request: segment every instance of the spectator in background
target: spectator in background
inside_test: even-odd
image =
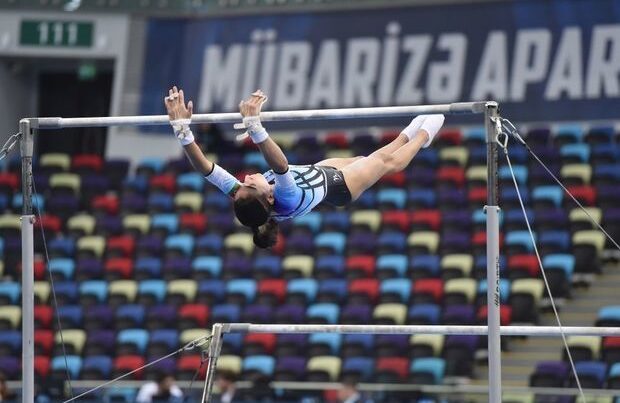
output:
[[[6,378],[4,374],[0,372],[0,402],[10,402],[17,401],[17,397],[16,394],[10,391],[9,390],[6,382]]]
[[[160,374],[156,381],[149,382],[142,386],[139,391],[136,400],[139,403],[166,402],[181,402],[183,398],[183,394],[180,388],[174,384],[175,380],[173,376],[169,374]]]
[[[360,403],[365,402],[357,388],[356,384],[352,382],[343,382],[341,387],[338,391],[338,401],[342,403]]]
[[[236,391],[235,383],[237,379],[235,373],[226,370],[222,370],[217,372],[216,380],[215,381],[215,385],[219,393],[213,397],[213,402],[226,403],[230,403],[234,402]]]

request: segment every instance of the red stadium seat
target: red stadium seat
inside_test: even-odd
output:
[[[133,269],[134,263],[132,259],[128,258],[111,258],[106,261],[104,267],[105,272],[107,277],[116,279],[120,278],[125,279],[129,279],[133,277]]]
[[[451,167],[447,167],[445,166],[438,169],[436,177],[438,181],[447,184],[453,185],[459,188],[463,187],[465,180],[465,172],[463,168],[459,166]]]
[[[384,175],[379,181],[379,183],[401,188],[405,186],[406,182],[406,175],[404,171],[399,171],[401,172],[397,172],[390,174]]]
[[[574,186],[568,186],[569,192],[573,194],[573,196],[583,204],[587,206],[595,206],[596,204],[597,196],[596,189],[591,186],[587,185],[576,185]],[[572,200],[569,202],[572,203]]]
[[[44,280],[45,278],[45,271],[46,271],[45,267],[45,263],[42,259],[38,258],[40,259],[35,258],[34,263],[34,274],[35,280]],[[20,271],[21,273],[21,269],[20,267]],[[21,268],[21,263],[20,266]]]
[[[404,232],[408,232],[410,230],[411,222],[411,217],[409,213],[405,211],[397,210],[387,211],[382,212],[382,223],[384,227],[390,227],[397,228]]]
[[[45,355],[47,356],[51,355],[54,344],[54,333],[50,330],[42,330],[36,330],[34,336],[35,354]]]
[[[259,299],[261,295],[271,295],[275,298],[278,303],[283,302],[285,297],[286,293],[287,282],[283,279],[265,279],[258,282],[258,287]]]
[[[40,216],[41,223],[46,233],[47,234],[51,233],[56,234],[62,230],[62,222],[60,218],[54,215],[49,214],[45,214]],[[34,225],[38,226],[38,223]]]
[[[196,212],[198,213],[185,213],[181,214],[180,219],[180,232],[190,232],[195,235],[203,234],[206,230],[208,220],[206,215],[203,213]]]
[[[470,204],[474,204],[474,203],[481,206],[485,204],[486,204],[487,198],[487,191],[486,187],[475,187],[477,188],[470,189],[468,193],[468,200]]]
[[[418,210],[413,212],[412,217],[412,227],[415,229],[419,229],[439,231],[441,226],[441,212],[438,210],[432,210]]]
[[[252,345],[260,346],[261,350],[262,350],[261,354],[272,354],[275,348],[277,338],[275,334],[255,333],[248,333],[244,339],[244,343],[246,347]]]
[[[325,144],[332,148],[343,149],[349,149],[349,143],[345,132],[331,132],[327,134],[325,140]]]
[[[72,160],[72,170],[77,171],[91,171],[100,172],[103,167],[103,162],[102,158],[98,155],[94,154],[80,154],[74,156]]]
[[[135,250],[135,239],[128,235],[127,235],[113,237],[108,239],[106,247],[108,255],[129,257],[132,256]]]
[[[445,145],[462,145],[462,134],[460,130],[443,130],[439,132],[436,141],[435,139],[436,144]]]
[[[201,355],[188,355],[180,357],[177,361],[177,371],[179,371],[179,379],[184,380],[191,380],[197,369],[201,368],[200,370],[198,378],[203,377],[203,379],[206,375],[207,365],[201,365]]]
[[[102,195],[96,196],[91,200],[91,208],[94,210],[103,211],[111,215],[117,215],[119,210],[119,200],[117,196],[113,195]]]
[[[163,174],[159,175],[156,175],[150,178],[150,188],[153,190],[162,190],[168,193],[174,193],[176,186],[176,179],[174,175],[170,174]]]
[[[48,356],[36,355],[34,359],[34,369],[35,375],[41,378],[47,378],[50,372],[50,359]]]
[[[362,299],[368,302],[374,303],[378,300],[379,290],[379,281],[374,278],[365,278],[363,279],[358,279],[354,280],[349,283],[349,302],[358,299]]]
[[[34,321],[36,329],[50,329],[51,327],[53,316],[53,311],[51,307],[47,305],[35,305],[34,310]]]
[[[14,173],[0,173],[0,190],[8,190],[11,192],[15,192],[19,186],[20,180],[18,174]]]
[[[444,290],[443,292],[444,285],[442,279],[428,278],[424,278],[416,281],[413,286],[413,293],[414,297],[420,296],[424,294],[431,297],[434,301],[434,303],[441,304],[443,297]]]
[[[207,326],[208,321],[209,317],[209,309],[206,305],[196,304],[186,304],[181,306],[179,310],[179,321],[187,321],[188,326],[182,326],[187,328],[194,327],[199,327],[203,328]],[[193,326],[189,326],[190,323]]]
[[[536,255],[530,255],[520,254],[512,256],[508,259],[507,267],[508,271],[507,273],[509,278],[518,278],[527,277],[538,278],[540,270],[539,264]]]
[[[362,277],[374,277],[375,271],[375,257],[368,255],[358,255],[347,258],[345,265],[347,275],[355,278]]]
[[[399,380],[405,380],[408,374],[409,361],[407,358],[397,357],[382,357],[377,360],[376,365],[376,372],[386,373],[390,373],[395,375]]]
[[[503,327],[511,324],[512,310],[511,306],[507,305],[500,305],[500,323]],[[477,314],[477,318],[478,322],[482,324],[486,324],[488,309],[488,305],[482,305],[478,310]]]
[[[115,358],[113,367],[114,369],[114,376],[118,376],[129,372],[141,367],[145,364],[145,360],[142,356],[134,355],[124,355]],[[127,379],[141,380],[143,375],[143,370],[139,370],[128,377]]]

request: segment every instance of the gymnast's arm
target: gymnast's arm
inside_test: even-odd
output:
[[[205,177],[210,182],[216,186],[224,193],[232,196],[236,190],[240,186],[238,180],[229,173],[214,163],[208,160],[194,140],[194,136],[189,127],[191,120],[193,104],[190,100],[186,106],[184,100],[184,95],[182,90],[178,91],[176,86],[169,91],[169,96],[165,98],[165,104],[170,120],[170,122],[179,141],[183,147],[184,151],[193,167]]]
[[[267,98],[262,91],[258,90],[252,94],[250,98],[241,102],[239,106],[241,114],[244,118],[244,122],[250,136],[261,152],[269,166],[276,173],[282,174],[288,171],[288,162],[286,157],[279,146],[272,140],[260,122],[259,116],[261,107]]]

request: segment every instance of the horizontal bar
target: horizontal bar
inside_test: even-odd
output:
[[[483,113],[487,102],[465,102],[459,103],[436,105],[378,107],[331,109],[261,112],[261,121],[280,121],[326,119],[375,118],[382,117],[407,116],[421,114],[468,114]],[[142,116],[92,117],[73,118],[47,117],[31,118],[31,127],[38,129],[49,129],[91,127],[124,126],[159,125],[169,124],[169,119],[167,115],[148,115]],[[232,123],[241,122],[241,115],[237,113],[215,113],[211,114],[193,114],[191,123]]]
[[[342,333],[394,334],[441,334],[488,335],[488,326],[423,325],[305,325],[232,323],[222,325],[224,333]],[[620,327],[565,327],[561,328],[552,326],[500,326],[500,334],[504,336],[559,336],[563,333],[567,335],[608,336],[620,336]]]

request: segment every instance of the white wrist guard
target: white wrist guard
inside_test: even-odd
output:
[[[175,120],[171,120],[170,123],[177,138],[182,146],[189,145],[195,141],[194,136],[189,126],[191,119],[179,119]]]
[[[264,142],[269,136],[267,132],[261,123],[259,116],[249,116],[243,118],[243,123],[246,128],[249,135],[254,143],[257,144]]]

